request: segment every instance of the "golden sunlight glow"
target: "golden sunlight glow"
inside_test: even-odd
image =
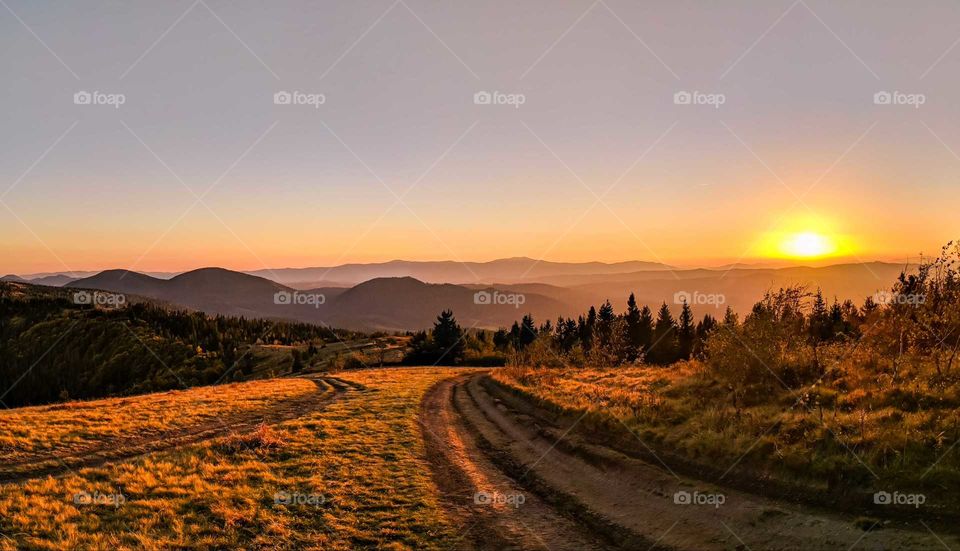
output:
[[[814,232],[807,231],[791,235],[781,243],[780,250],[784,255],[797,258],[815,258],[829,255],[835,252],[837,248],[835,243],[828,237]]]
[[[851,235],[827,216],[811,214],[784,221],[777,230],[767,232],[761,235],[754,250],[762,257],[771,258],[818,261],[843,257],[855,257],[861,247]]]

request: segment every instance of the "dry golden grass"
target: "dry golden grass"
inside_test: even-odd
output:
[[[910,408],[891,396],[917,393],[932,403],[935,389],[887,387],[855,370],[828,386],[814,385],[794,392],[771,384],[760,399],[734,405],[728,385],[715,377],[698,362],[687,362],[664,368],[644,366],[592,369],[507,368],[494,373],[494,379],[558,411],[587,412],[583,424],[622,434],[627,429],[647,442],[723,469],[737,461],[739,465],[819,487],[838,485],[884,486],[924,489],[931,493],[960,484],[960,454],[952,454],[949,445],[957,439],[960,416],[951,399],[940,398],[941,407]]]
[[[81,470],[63,477],[34,480],[18,485],[0,485],[0,549],[213,549],[442,549],[458,538],[458,529],[445,521],[426,460],[417,416],[423,394],[432,384],[459,371],[441,368],[412,368],[343,373],[340,377],[368,386],[366,392],[351,391],[324,409],[264,430],[240,446],[229,437],[168,452],[151,454],[137,460]],[[123,494],[123,503],[75,504],[73,496],[81,492],[92,495]],[[274,503],[277,492],[300,498],[300,503]]]
[[[239,414],[266,411],[280,401],[304,397],[317,391],[315,383],[301,379],[276,379],[205,387],[132,397],[67,403],[0,411],[0,463],[66,453],[91,447],[105,440],[120,438],[149,437],[182,428],[214,422]]]

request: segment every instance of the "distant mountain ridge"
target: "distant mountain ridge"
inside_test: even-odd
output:
[[[528,312],[539,322],[578,314],[609,299],[617,311],[622,311],[629,293],[635,293],[638,303],[655,309],[663,301],[676,311],[685,295],[698,315],[708,313],[720,315],[727,306],[744,315],[766,291],[790,285],[803,285],[811,289],[822,288],[825,298],[862,302],[866,297],[890,289],[899,274],[916,266],[877,262],[816,267],[661,270],[648,270],[620,273],[545,276],[538,282],[473,284],[429,283],[410,276],[373,278],[349,287],[318,287],[301,291],[260,276],[218,268],[201,268],[166,279],[124,270],[107,270],[96,275],[68,283],[66,287],[98,289],[140,295],[213,314],[295,320],[357,330],[419,330],[430,326],[441,309],[452,309],[463,326],[489,328],[508,326]]]
[[[640,261],[629,261],[613,263],[593,262],[570,263],[545,261],[522,257],[515,257],[484,262],[432,261],[416,261],[394,260],[388,262],[363,264],[347,264],[330,267],[321,267],[266,269],[246,272],[288,285],[295,284],[299,287],[334,283],[353,285],[376,278],[391,277],[412,277],[426,283],[483,283],[504,282],[513,283],[537,281],[543,277],[562,275],[609,274],[671,269],[668,265],[656,262]]]
[[[474,295],[480,291],[453,284],[429,284],[410,277],[373,279],[350,288],[322,288],[300,291],[261,277],[219,268],[202,268],[165,280],[126,270],[109,270],[96,275],[69,283],[66,288],[93,289],[140,295],[212,314],[294,320],[321,324],[336,328],[399,331],[429,328],[441,310],[453,308],[462,326],[487,328],[508,325],[528,311],[544,319],[562,314],[572,314],[570,307],[563,302],[537,294],[523,294],[522,310],[519,305],[478,302]],[[496,288],[491,286],[488,292],[492,295]]]
[[[656,262],[638,261],[628,261],[612,263],[594,262],[575,263],[542,261],[524,257],[515,257],[483,262],[434,261],[417,261],[395,260],[378,263],[353,263],[327,267],[281,268],[246,271],[241,272],[267,279],[298,289],[307,289],[322,286],[349,287],[372,279],[384,277],[412,277],[427,283],[491,283],[496,281],[514,283],[535,281],[543,277],[558,275],[611,274],[653,270],[672,269],[668,265]],[[85,271],[81,272],[50,272],[31,274],[10,274],[5,278],[14,278],[40,285],[61,286],[76,280],[95,276],[104,272]],[[172,279],[187,272],[146,272],[142,274],[161,280]]]

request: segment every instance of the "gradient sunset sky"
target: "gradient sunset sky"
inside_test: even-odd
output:
[[[4,0],[0,15],[2,133],[0,137],[0,273],[25,273],[125,267],[141,271],[177,271],[212,265],[241,269],[412,259],[487,260],[518,255],[562,261],[647,259],[681,265],[751,262],[785,255],[784,244],[804,233],[826,237],[835,258],[901,260],[932,252],[960,233],[960,107],[960,4],[953,2],[885,2],[767,1],[761,2],[495,1],[249,2],[203,1],[56,3]],[[73,94],[83,91],[125,95],[124,105],[76,105]],[[274,104],[278,90],[325,95],[320,106]],[[474,104],[479,90],[524,95],[522,106]],[[673,95],[683,91],[724,95],[721,106],[677,104]],[[876,104],[875,93],[922,94],[923,104]]]

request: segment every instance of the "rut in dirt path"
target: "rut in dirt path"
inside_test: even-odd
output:
[[[112,462],[126,461],[149,453],[160,452],[183,446],[236,434],[241,435],[256,431],[262,424],[273,425],[319,411],[348,392],[356,392],[365,390],[362,385],[334,377],[302,377],[315,383],[318,391],[279,403],[275,407],[265,411],[242,412],[194,425],[182,427],[159,435],[147,437],[113,437],[105,439],[85,449],[72,451],[69,455],[50,454],[42,457],[12,462],[0,462],[0,484],[11,484],[47,476],[58,476],[66,474],[75,469],[98,466]]]
[[[441,381],[426,394],[421,406],[420,421],[435,481],[441,492],[441,500],[453,523],[460,527],[460,540],[446,543],[452,548],[490,550],[575,550],[608,549],[602,540],[559,512],[499,470],[481,451],[482,442],[478,442],[457,411],[457,404],[465,401],[462,385],[464,377]]]
[[[498,466],[513,474],[522,485],[536,489],[550,503],[574,512],[580,520],[625,549],[667,548],[672,549],[785,549],[809,550],[832,549],[929,549],[958,548],[960,542],[954,534],[933,534],[928,527],[855,523],[856,516],[829,513],[730,489],[673,473],[668,466],[629,457],[613,449],[587,442],[574,419],[554,423],[541,411],[498,386],[487,375],[475,375],[455,382],[456,391],[466,398],[455,402],[464,420],[490,446],[485,450]]]

